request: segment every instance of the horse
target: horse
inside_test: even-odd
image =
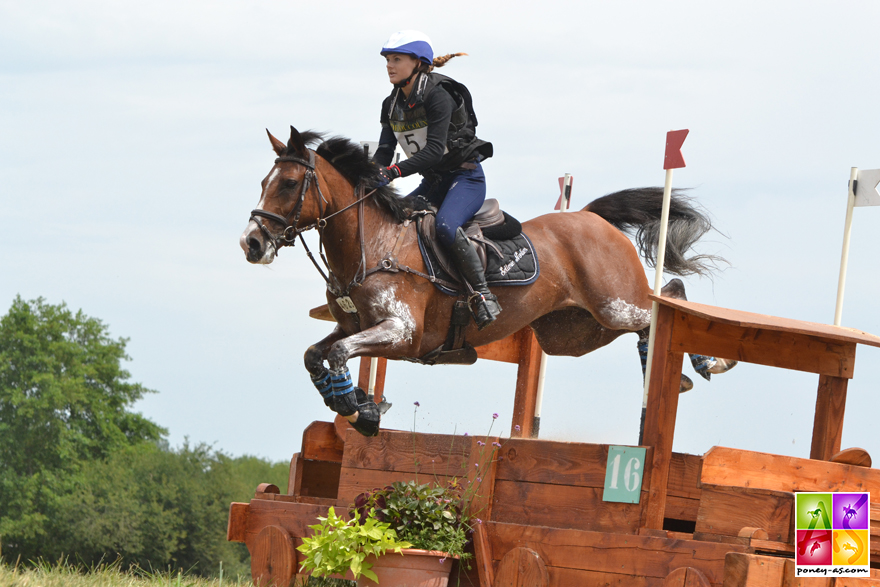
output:
[[[292,128],[286,145],[266,130],[277,159],[262,183],[260,198],[239,241],[249,263],[270,264],[284,246],[293,246],[298,237],[327,283],[327,303],[336,325],[330,334],[305,350],[304,364],[327,406],[347,418],[358,431],[367,436],[378,434],[380,413],[362,390],[353,386],[346,362],[358,355],[419,361],[441,347],[447,338],[456,297],[441,292],[427,275],[411,220],[412,205],[389,185],[370,190],[378,171],[360,145],[342,137],[326,139],[319,133]],[[540,276],[530,285],[494,288],[503,311],[490,326],[480,331],[472,321],[463,332],[468,345],[475,347],[504,338],[529,325],[542,349],[549,355],[583,356],[630,332],[638,333],[644,371],[651,312],[651,292],[639,254],[653,267],[658,237],[662,198],[662,188],[638,188],[612,193],[595,200],[579,211],[544,215],[522,223],[522,231],[532,242],[540,263]],[[705,274],[713,271],[717,257],[685,254],[712,226],[710,219],[687,197],[675,192],[670,208],[665,270],[674,275]],[[728,370],[736,362],[692,355],[694,365],[703,377]],[[323,271],[302,236],[303,231],[318,230]],[[662,290],[663,295],[685,299],[682,280],[672,279]]]

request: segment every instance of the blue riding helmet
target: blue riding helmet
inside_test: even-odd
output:
[[[397,53],[410,55],[429,65],[433,63],[434,54],[431,42],[428,36],[419,31],[413,30],[404,30],[393,33],[383,46],[380,54],[384,56],[391,53]]]

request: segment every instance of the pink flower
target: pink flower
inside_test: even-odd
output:
[[[462,435],[464,436],[468,436],[468,433],[466,432]]]
[[[493,413],[493,420],[498,418],[499,417],[498,413]]]
[[[501,448],[501,444],[498,442],[492,442],[493,446],[495,446],[499,448]]]
[[[442,564],[445,562],[446,558],[447,557],[442,557],[444,558],[439,559],[439,563]]]
[[[514,427],[516,431],[521,431],[521,429],[520,425],[515,425],[515,427]]]
[[[478,468],[479,468],[479,464],[477,463],[475,463],[475,467]]]
[[[482,478],[481,477],[477,477],[476,479],[476,483],[477,481],[478,483],[482,481]]]
[[[419,407],[420,407],[420,404],[417,400],[415,403],[414,401],[414,406]]]
[[[479,441],[478,439],[477,443],[479,446],[483,446],[486,444],[482,441]]]
[[[482,520],[478,518],[476,518],[476,522],[479,524],[482,524]]]

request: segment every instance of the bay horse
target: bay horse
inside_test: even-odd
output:
[[[327,282],[327,305],[337,324],[331,333],[305,351],[304,363],[327,406],[348,419],[361,434],[376,435],[381,414],[362,390],[353,386],[346,364],[351,357],[366,356],[417,361],[445,344],[456,297],[440,292],[424,274],[426,270],[409,216],[413,210],[389,185],[366,192],[377,172],[360,145],[340,137],[324,140],[320,133],[299,132],[293,126],[286,145],[267,132],[277,159],[263,182],[260,200],[239,240],[249,263],[270,264],[283,246],[292,246],[305,230],[317,229],[326,275],[309,250],[309,256]],[[546,214],[521,224],[539,257],[540,275],[532,285],[493,288],[504,310],[490,327],[480,331],[472,321],[463,332],[468,345],[475,347],[498,340],[530,325],[542,349],[550,355],[582,356],[629,332],[639,332],[639,347],[644,359],[652,304],[648,297],[651,291],[639,254],[652,266],[659,232],[662,188],[639,188],[613,193],[599,198],[577,212]],[[713,225],[688,198],[675,194],[672,199],[665,270],[674,275],[707,274],[717,258],[698,254],[686,259],[685,253]],[[711,363],[702,375],[724,372],[735,362],[694,357]],[[684,298],[683,282],[674,279],[663,288],[663,295]],[[634,233],[638,252],[624,232]]]

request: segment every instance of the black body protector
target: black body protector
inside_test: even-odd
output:
[[[441,173],[459,168],[462,163],[473,160],[477,155],[482,160],[491,157],[493,153],[492,143],[476,138],[477,119],[474,111],[470,92],[464,85],[446,76],[436,73],[419,74],[415,82],[415,86],[408,100],[400,89],[396,89],[387,100],[389,104],[385,113],[392,131],[408,158],[412,157],[425,148],[428,136],[428,118],[425,103],[427,97],[439,86],[451,95],[455,103],[447,132],[445,148],[442,158],[439,163],[431,167],[430,171]]]

